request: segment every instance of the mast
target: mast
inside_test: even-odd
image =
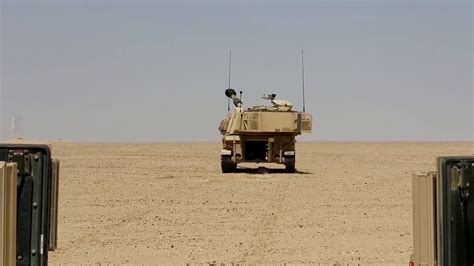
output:
[[[231,61],[232,53],[230,49],[229,54],[229,59],[228,76],[228,89],[232,88],[231,87]],[[228,97],[228,111],[230,111],[230,100]]]
[[[301,53],[302,70],[302,88],[303,104],[303,112],[305,112],[305,90],[304,73],[304,51],[302,48]]]

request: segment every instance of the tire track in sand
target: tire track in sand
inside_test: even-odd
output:
[[[270,201],[265,210],[267,210],[262,216],[260,220],[256,225],[255,230],[253,235],[255,240],[251,242],[249,246],[243,253],[239,262],[246,263],[261,263],[265,261],[264,256],[271,254],[267,250],[268,242],[273,239],[274,228],[276,223],[283,208],[283,204],[286,198],[286,193],[290,183],[284,175],[278,175],[279,179],[273,179],[279,181],[272,195],[268,200]]]

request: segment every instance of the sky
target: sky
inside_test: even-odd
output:
[[[265,103],[260,97],[265,93],[277,93],[277,98],[289,100],[298,110],[302,110],[301,50],[304,48],[306,109],[313,117],[313,133],[301,136],[301,140],[370,141],[441,141],[474,140],[473,49],[473,1],[323,1],[319,2],[269,1],[181,1],[177,2],[133,1],[70,1],[1,1],[0,84],[0,140],[9,138],[12,117],[16,117],[18,129],[22,137],[40,140],[63,140],[84,142],[144,142],[221,141],[217,127],[227,112],[227,99],[224,94],[228,81],[228,52],[232,49],[232,70],[231,87],[243,91],[243,103],[248,106]]]

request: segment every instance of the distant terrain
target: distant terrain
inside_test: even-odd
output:
[[[444,143],[424,142],[301,142],[297,144],[297,168],[300,173],[290,174],[273,171],[262,175],[251,169],[244,169],[235,174],[221,174],[219,153],[221,148],[220,143],[138,144],[79,144],[58,142],[52,144],[54,156],[61,159],[58,250],[49,254],[51,265],[75,263],[86,264],[108,263],[126,264],[245,263],[257,264],[296,263],[363,263],[407,265],[412,249],[412,216],[411,173],[415,171],[430,171],[435,169],[435,157],[443,155],[474,155],[474,142],[448,142]],[[282,166],[270,165],[276,169]]]

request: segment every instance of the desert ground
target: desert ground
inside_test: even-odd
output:
[[[254,170],[244,169],[234,174],[222,174],[220,170],[220,143],[147,144],[87,144],[53,143],[53,155],[61,160],[59,207],[58,249],[50,254],[51,265],[78,264],[141,264],[148,265],[200,263],[251,264],[302,264],[306,263],[347,264],[407,265],[412,251],[412,205],[411,172],[435,170],[435,157],[443,155],[474,155],[474,143],[386,142],[369,143],[355,142],[298,142],[297,147],[297,174],[288,174],[277,171],[261,174]]]

